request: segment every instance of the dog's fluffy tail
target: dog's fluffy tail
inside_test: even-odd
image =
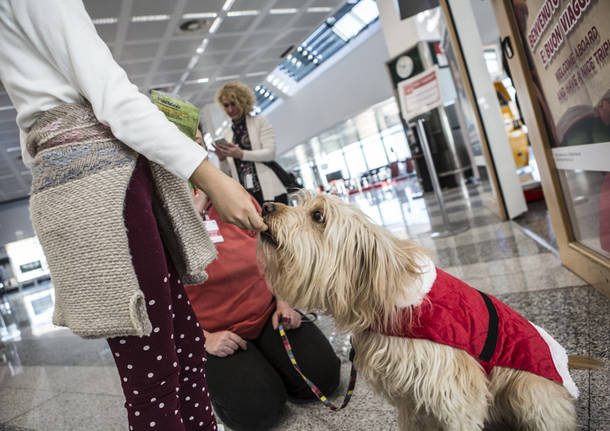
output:
[[[584,369],[595,370],[603,368],[604,364],[601,360],[592,357],[580,355],[568,355],[568,367],[571,369]]]

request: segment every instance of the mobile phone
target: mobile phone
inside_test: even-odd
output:
[[[216,140],[215,138],[215,143],[218,144],[222,145],[226,145],[230,144],[228,142],[225,138],[217,138]]]

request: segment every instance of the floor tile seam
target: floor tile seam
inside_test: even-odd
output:
[[[492,295],[499,297],[506,295],[510,295],[527,293],[531,294],[533,293],[546,292],[554,290],[571,289],[587,287],[592,287],[589,285],[570,285],[568,286],[564,286],[544,288],[540,289],[532,290],[526,290],[506,292],[502,292]],[[478,278],[468,278],[468,282],[470,283],[474,280],[480,279]]]
[[[58,393],[52,393],[55,394],[51,397],[36,405],[31,407],[31,408],[24,412],[14,417],[13,417],[6,422],[9,426],[14,421],[23,416],[28,414],[34,410],[39,408],[51,401],[62,395],[63,391]]]
[[[556,249],[547,241],[539,235],[534,232],[533,231],[514,221],[511,221],[512,224],[516,226],[528,237],[536,242],[540,245],[559,257],[559,253],[557,249]]]
[[[510,257],[502,259],[496,259],[488,261],[481,261],[473,263],[453,265],[446,266],[441,268],[444,272],[450,272],[456,269],[462,270],[459,276],[470,278],[466,272],[472,267],[476,265],[492,265],[503,262],[510,259],[515,259],[533,257],[547,254],[545,253],[538,253],[540,254],[524,255]],[[471,277],[477,279],[482,279],[496,276],[516,274],[515,270],[511,270],[511,268],[506,268],[506,270],[498,270],[492,274],[488,274],[481,276]],[[519,269],[524,275],[532,272],[539,272],[541,268],[532,268],[530,269]],[[557,270],[554,266],[553,270]]]
[[[62,395],[69,395],[73,394],[84,395],[90,395],[103,396],[117,398],[124,398],[124,394],[113,394],[101,392],[96,392],[76,391],[66,390],[62,392]]]
[[[530,257],[542,255],[546,253],[534,252],[530,252],[519,250],[519,254],[511,254],[502,256],[499,258],[488,254],[480,256],[476,256],[480,258],[480,259],[470,262],[465,263],[460,261],[459,257],[456,263],[453,263],[454,259],[451,258],[455,256],[450,256],[449,259],[450,260],[448,265],[442,265],[446,267],[452,267],[472,265],[481,264],[488,264],[492,262],[503,260],[519,258],[524,257]],[[440,258],[436,260],[440,262]]]

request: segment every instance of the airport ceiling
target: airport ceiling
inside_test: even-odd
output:
[[[178,85],[179,95],[200,106],[212,102],[216,90],[227,80],[237,79],[253,87],[262,81],[282,60],[281,56],[300,44],[331,14],[346,0],[84,0],[84,4],[96,25],[96,29],[133,82],[145,93],[153,87],[172,91]],[[29,193],[31,178],[29,171],[21,161],[18,129],[15,123],[16,113],[4,89],[0,84],[0,203],[26,197]],[[182,28],[191,28],[195,31],[186,31]]]

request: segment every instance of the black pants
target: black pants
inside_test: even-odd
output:
[[[207,371],[207,379],[210,396],[218,417],[231,428],[237,431],[256,431],[269,429],[277,421],[287,397],[296,402],[315,399],[314,395],[306,384],[293,368],[289,360],[278,332],[273,329],[270,317],[259,338],[247,341],[247,350],[237,350],[234,354],[223,358],[208,354]],[[318,386],[325,395],[330,396],[338,386],[340,378],[340,362],[327,339],[314,323],[303,323],[299,328],[286,331],[296,359],[303,373]]]

